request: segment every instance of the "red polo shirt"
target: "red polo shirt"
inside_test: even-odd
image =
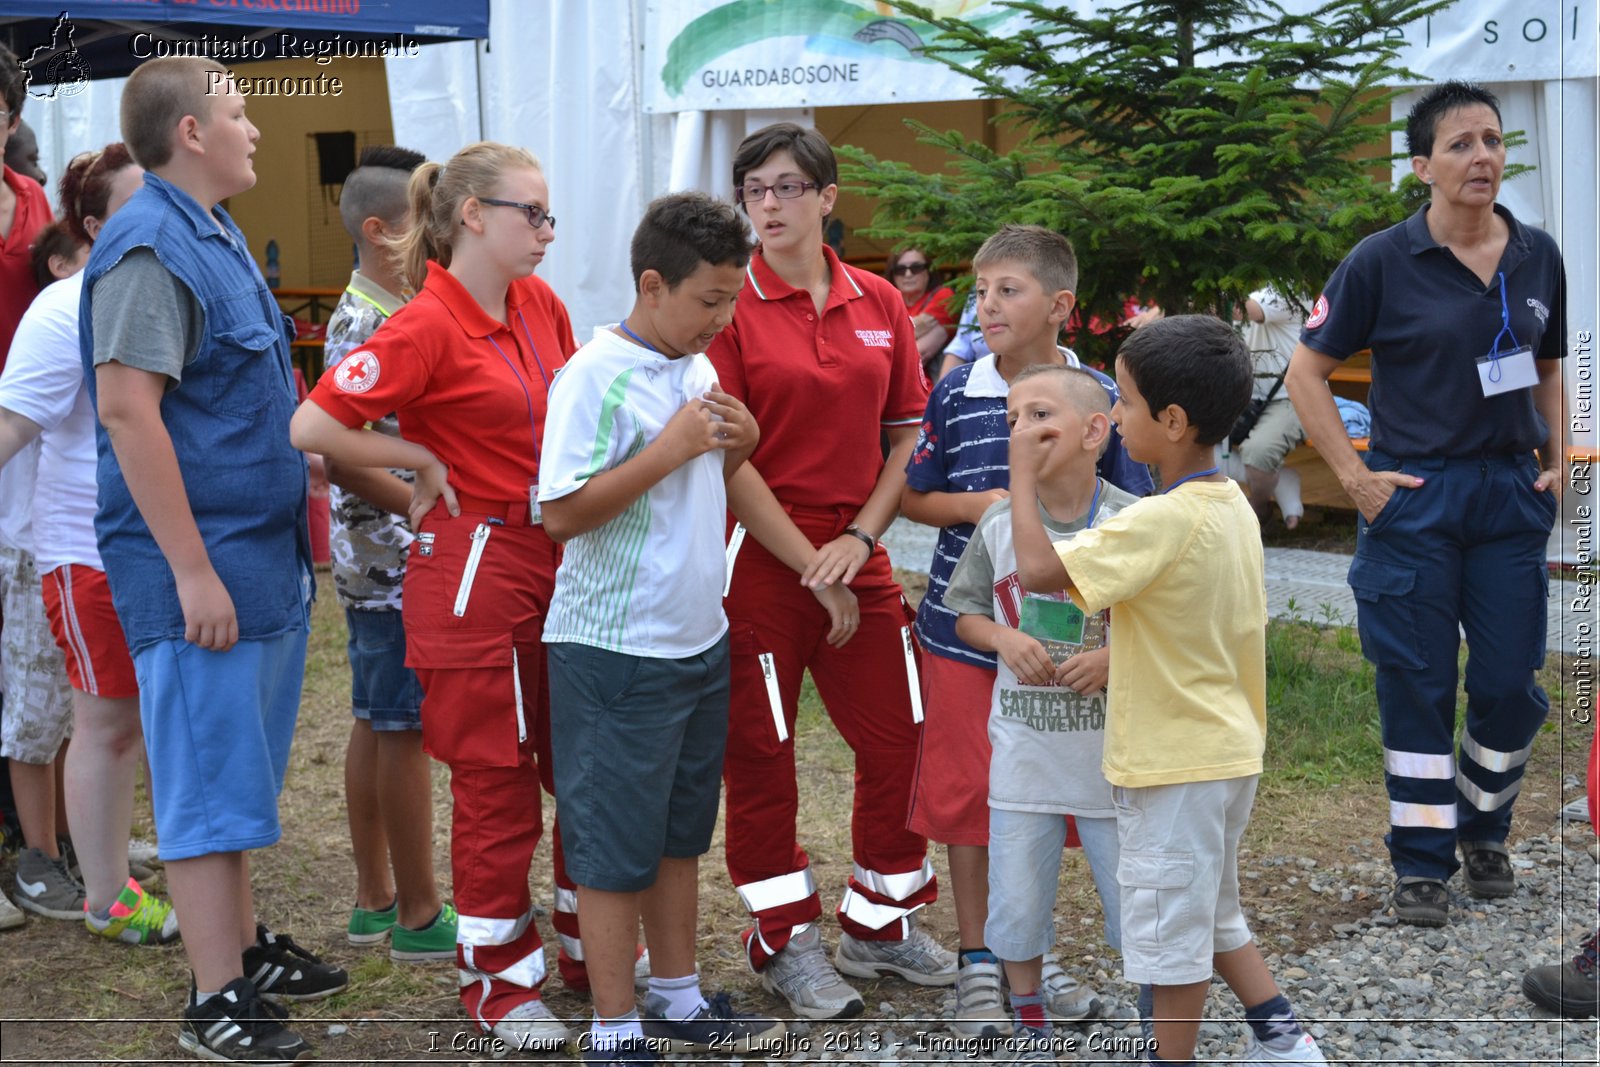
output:
[[[868,499],[882,468],[881,427],[919,424],[925,408],[928,390],[902,294],[880,276],[845,265],[826,245],[823,250],[831,271],[831,288],[820,316],[810,295],[783,282],[756,252],[747,269],[747,282],[731,324],[720,333],[708,351],[724,391],[740,398],[752,411],[762,435],[751,461],[781,502],[799,505],[859,507]]]
[[[395,314],[369,339],[324,374],[309,397],[346,426],[358,426],[397,411],[402,436],[429,449],[450,468],[450,482],[459,493],[506,503],[526,502],[529,484],[536,482],[549,382],[577,347],[565,306],[544,281],[532,276],[512,282],[507,294],[506,325],[488,316],[456,278],[431,261],[423,290]]]
[[[34,280],[31,263],[31,246],[37,232],[50,222],[53,217],[44,189],[32,179],[19,174],[8,167],[3,168],[3,181],[16,196],[15,212],[10,229],[0,241],[0,368],[4,365],[15,329],[38,290]]]

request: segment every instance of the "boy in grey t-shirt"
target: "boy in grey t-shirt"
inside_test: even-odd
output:
[[[1026,594],[1017,579],[1011,522],[1011,506],[1037,507],[1053,540],[1063,540],[1133,503],[1135,498],[1096,476],[1096,462],[1109,437],[1109,402],[1102,386],[1088,373],[1059,364],[1027,368],[1014,379],[1007,400],[1008,424],[1049,422],[1062,428],[1062,439],[1040,476],[1036,500],[1000,500],[984,513],[949,582],[945,603],[959,614],[957,634],[975,648],[997,652],[998,667],[988,724],[992,753],[989,782],[990,831],[989,910],[984,932],[986,944],[1003,961],[1020,1038],[1046,1037],[1052,1032],[1038,992],[1043,955],[1055,946],[1052,916],[1068,814],[1073,816],[1104,908],[1106,939],[1114,948],[1120,944],[1117,827],[1110,787],[1101,771],[1109,658],[1105,613],[1086,617],[1066,597]]]

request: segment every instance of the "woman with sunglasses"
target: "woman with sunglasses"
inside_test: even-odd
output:
[[[925,369],[931,375],[947,341],[953,336],[956,322],[950,306],[954,298],[953,291],[942,285],[939,273],[933,270],[929,256],[919,248],[912,246],[896,251],[888,260],[885,275],[900,291],[913,326],[917,347]]]
[[[546,967],[528,888],[530,859],[541,834],[541,775],[548,782],[548,699],[541,636],[560,552],[540,524],[535,502],[548,386],[576,346],[564,305],[534,273],[555,235],[546,182],[537,160],[520,148],[484,141],[460,150],[445,166],[423,163],[411,176],[409,227],[395,247],[408,282],[420,292],[366,342],[325,373],[290,427],[295,447],[325,455],[341,466],[402,468],[417,472],[408,518],[416,533],[402,586],[408,662],[424,687],[423,746],[451,769],[453,884],[459,916],[457,953],[463,1006],[482,1030],[521,1048],[554,1048],[570,1036],[539,998]],[[363,428],[393,412],[398,414],[402,440]]]
[[[823,1019],[860,1014],[864,1002],[826,959],[818,927],[822,904],[806,853],[796,840],[798,795],[793,734],[802,675],[809,668],[829,715],[856,756],[852,874],[839,905],[839,970],[864,978],[893,973],[921,985],[949,985],[956,979],[955,957],[914,925],[913,913],[938,895],[924,839],[905,828],[920,727],[910,615],[878,538],[894,518],[927,393],[903,298],[880,277],[846,266],[824,242],[822,230],[837,197],[835,157],[818,131],[781,122],[749,135],[734,154],[734,188],[760,240],[733,320],[707,351],[724,390],[745,402],[762,427],[762,442],[729,486],[730,507],[741,524],[730,543],[731,718],[724,775],[727,787],[726,849],[730,875],[757,925],[743,934],[748,961],[800,1017]],[[887,460],[880,451],[880,432],[891,444]]]

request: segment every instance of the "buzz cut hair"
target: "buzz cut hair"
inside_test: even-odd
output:
[[[1007,224],[985,241],[974,256],[972,269],[976,272],[999,262],[1014,262],[1026,268],[1049,294],[1064,290],[1076,292],[1078,280],[1078,263],[1072,244],[1064,235],[1045,227],[1033,225]]]
[[[362,241],[362,226],[367,218],[376,217],[397,230],[406,221],[408,208],[407,189],[411,173],[427,159],[424,155],[413,150],[391,145],[375,145],[363,149],[355,169],[347,176],[340,192],[339,204],[341,219],[347,232],[358,243]]]
[[[120,126],[123,140],[134,160],[148,171],[169,163],[173,155],[175,130],[184,117],[192,115],[202,122],[209,119],[214,99],[211,87],[232,77],[227,68],[214,59],[188,56],[149,59],[134,70],[124,87],[120,105]]]

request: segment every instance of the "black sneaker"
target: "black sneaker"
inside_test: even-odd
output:
[[[254,984],[246,978],[238,978],[227,984],[220,993],[200,1005],[194,1004],[195,992],[193,984],[180,1029],[179,1042],[184,1050],[202,1059],[227,1061],[292,1062],[313,1060],[313,1052],[303,1039],[282,1025],[287,1013],[282,1008],[261,999]]]
[[[1449,923],[1449,892],[1441,881],[1435,879],[1407,877],[1400,879],[1392,896],[1392,907],[1396,917],[1402,922],[1417,926],[1442,927]]]
[[[629,1040],[607,1049],[597,1049],[587,1040],[588,1034],[578,1040],[581,1047],[581,1062],[587,1064],[595,1063],[612,1065],[612,1067],[633,1067],[660,1062],[662,1058],[652,1047],[648,1040]]]
[[[257,924],[257,944],[243,951],[243,975],[251,980],[262,997],[270,1001],[307,1001],[320,999],[342,991],[349,984],[346,971],[323,960],[299,946],[287,935],[273,933],[261,924]]]
[[[665,1017],[666,999],[655,993],[646,996],[641,1013],[642,1029],[647,1040],[663,1043],[667,1051],[688,1053],[711,1052],[745,1054],[773,1047],[786,1034],[785,1024],[774,1018],[733,1011],[727,992],[718,992],[694,1016],[685,1020],[670,1020]]]
[[[1464,842],[1459,843],[1463,860],[1463,879],[1469,893],[1479,898],[1500,898],[1512,896],[1515,890],[1515,878],[1508,851],[1502,842]]]
[[[1525,974],[1522,984],[1523,993],[1539,1007],[1569,1018],[1586,1018],[1596,1016],[1600,990],[1600,951],[1597,947],[1600,931],[1585,940],[1579,954],[1566,963],[1536,967]]]

